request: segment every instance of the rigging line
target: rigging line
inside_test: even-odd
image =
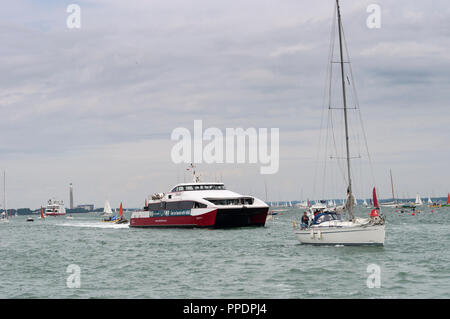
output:
[[[324,167],[322,181],[322,190],[321,199],[324,199],[325,193],[326,182],[327,166],[327,160],[326,156],[328,151],[328,147],[329,131],[329,127],[330,121],[327,121],[326,135],[325,144],[324,156],[325,156],[323,163],[324,163]],[[328,118],[329,119],[330,119],[329,115]],[[327,111],[330,112],[330,111],[331,110]]]
[[[324,118],[325,105],[325,97],[327,92],[327,86],[325,86],[324,91],[323,99],[322,103],[323,107],[322,106],[321,120],[319,134],[319,145],[318,145],[315,165],[313,185],[313,194],[315,197],[316,191],[317,173],[319,162],[320,153],[322,137],[323,122]],[[328,61],[332,61],[333,57],[333,52],[335,37],[334,38],[336,27],[336,4],[333,13],[332,25],[331,29],[329,49],[328,56]],[[325,83],[327,82],[327,78],[329,78],[328,97],[329,107],[331,102],[331,87],[332,69],[332,65],[330,62],[327,67],[327,70],[325,78]]]
[[[327,191],[329,190],[325,188],[328,184],[326,179],[327,175],[327,167],[328,161],[327,157],[328,149],[328,145],[330,130],[330,123],[332,125],[332,110],[331,110],[332,92],[333,68],[334,50],[336,34],[336,19],[337,11],[335,7],[333,11],[332,28],[330,36],[329,59],[329,68],[330,72],[329,75],[328,98],[328,115],[326,140],[324,156],[324,171],[322,185],[322,199],[324,199]]]
[[[335,37],[336,29],[336,5],[335,5],[332,22],[332,28],[330,36],[329,58],[330,63],[329,64],[330,74],[329,72],[329,77],[328,98],[328,103],[329,103],[328,107],[331,108],[331,99],[332,85],[333,65],[332,61],[334,56]]]
[[[331,120],[331,126],[333,141],[334,150],[337,157],[337,154],[339,154],[337,147],[336,140],[336,138],[332,119]],[[339,169],[342,174],[342,176],[344,179],[347,184],[347,179],[345,175],[345,171],[342,165],[338,165],[340,164],[338,162],[336,165]],[[332,112],[330,112],[330,117],[332,118]]]
[[[355,103],[356,107],[357,107],[362,131],[364,139],[364,142],[369,162],[369,164],[373,182],[375,187],[377,187],[377,183],[374,172],[373,167],[372,161],[367,141],[367,137],[365,129],[361,111],[360,110],[359,100],[356,89],[351,63],[349,63],[349,68],[351,81],[352,85],[352,89],[354,93]],[[350,62],[349,49],[348,51],[347,43],[344,30],[342,30],[345,48],[348,61]]]

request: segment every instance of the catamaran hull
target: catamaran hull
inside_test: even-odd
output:
[[[147,211],[134,213],[130,219],[130,227],[186,227],[227,228],[253,226],[264,226],[269,209],[268,207],[254,208],[249,208],[229,208],[223,209],[219,208],[199,209],[192,209],[187,214],[177,216],[177,212],[165,211],[162,215],[159,212],[158,216],[151,216],[152,212]]]
[[[322,228],[319,227],[306,230],[298,230],[295,232],[298,239],[302,244],[323,245],[371,245],[380,246],[384,245],[385,235],[385,225],[374,225],[376,226],[356,227],[346,227],[340,228],[336,227]]]

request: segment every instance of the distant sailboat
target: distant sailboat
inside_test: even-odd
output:
[[[0,222],[5,223],[9,223],[9,221],[7,217],[7,214],[4,212],[3,211],[0,218]]]
[[[297,207],[302,208],[308,208],[310,207],[310,203],[308,198],[307,200],[300,203],[296,204]]]
[[[0,222],[5,223],[9,223],[9,222],[6,205],[6,173],[4,170],[4,206],[4,210],[1,215]]]
[[[423,205],[423,203],[421,198],[419,194],[416,195],[415,205],[418,206],[419,206]]]
[[[428,205],[428,207],[433,208],[450,207],[450,194],[449,192],[447,200],[447,204],[442,204],[439,202],[435,202]]]
[[[390,179],[391,183],[392,197],[392,201],[390,202],[385,202],[381,204],[381,206],[386,207],[399,207],[399,204],[395,197],[394,191],[394,187],[392,174],[392,170],[390,168]]]
[[[123,217],[123,210],[122,203],[121,201],[119,212],[119,216],[116,220],[115,223],[119,224],[126,223],[129,221],[127,220]]]
[[[44,216],[42,205],[40,211],[40,215],[39,219],[45,219],[45,214]]]
[[[113,212],[112,212],[110,204],[108,200],[107,201],[106,199],[105,204],[102,216],[112,216]]]
[[[450,193],[448,193],[447,203],[441,206],[446,207],[450,207]]]
[[[101,221],[106,222],[115,222],[117,218],[117,216],[113,216],[113,212],[111,208],[110,204],[108,200],[106,200],[103,212],[101,216],[104,216],[103,220]]]

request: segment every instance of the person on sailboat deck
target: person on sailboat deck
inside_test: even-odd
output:
[[[309,226],[309,217],[307,216],[307,212],[305,211],[303,216],[302,217],[301,221],[302,221],[301,227],[302,229],[310,227]]]

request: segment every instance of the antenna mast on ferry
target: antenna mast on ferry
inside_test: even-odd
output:
[[[190,165],[190,166],[192,170],[193,176],[193,182],[196,183],[200,182],[200,177],[196,174],[195,167],[192,162]]]

